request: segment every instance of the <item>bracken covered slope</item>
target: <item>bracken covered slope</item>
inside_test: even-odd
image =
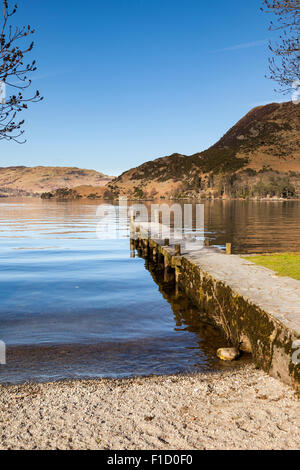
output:
[[[175,154],[147,162],[124,173],[106,186],[107,193],[117,197],[121,193],[135,198],[156,197],[197,197],[205,195],[246,197],[251,196],[271,196],[292,197],[300,195],[300,106],[290,102],[285,103],[274,103],[253,109],[232,128],[214,145],[205,151],[189,156]]]

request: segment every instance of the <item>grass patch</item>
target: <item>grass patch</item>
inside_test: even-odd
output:
[[[245,257],[244,258],[258,265],[261,265],[274,271],[281,276],[286,276],[291,277],[297,280],[300,280],[300,253],[283,253],[281,254],[261,255]]]

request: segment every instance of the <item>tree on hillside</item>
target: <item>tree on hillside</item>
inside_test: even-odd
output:
[[[270,31],[279,31],[280,33],[277,42],[268,44],[271,52],[272,56],[269,60],[270,74],[270,78],[274,80],[279,84],[283,91],[290,91],[300,79],[300,0],[264,0],[264,6],[263,11],[275,14],[277,18],[275,22],[271,21],[270,27]]]
[[[3,17],[0,26],[0,140],[13,140],[19,143],[24,143],[21,137],[24,131],[21,129],[25,121],[18,118],[18,113],[28,108],[28,102],[37,102],[43,100],[38,91],[26,98],[23,91],[31,86],[31,81],[29,77],[36,69],[35,60],[28,63],[24,61],[24,56],[32,51],[33,47],[33,42],[27,42],[28,37],[34,34],[34,30],[30,25],[21,27],[13,26],[10,23],[11,17],[14,16],[17,10],[17,5],[10,9],[7,0],[3,0]],[[6,97],[6,89],[12,89],[15,93],[12,92],[11,96]]]

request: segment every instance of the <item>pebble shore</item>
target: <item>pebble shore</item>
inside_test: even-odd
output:
[[[238,369],[190,375],[158,376],[118,380],[108,379],[57,382],[42,384],[30,384],[0,387],[0,449],[127,449],[132,450],[149,449],[153,450],[232,449],[300,449],[300,402],[293,390],[251,365],[247,365]]]

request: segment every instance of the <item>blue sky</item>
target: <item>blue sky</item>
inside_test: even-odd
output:
[[[1,166],[22,165],[53,165],[92,168],[114,175],[149,160],[176,152],[189,155],[207,148],[214,143],[239,119],[254,106],[274,101],[286,101],[290,99],[274,92],[275,84],[265,78],[268,68],[267,59],[269,54],[267,46],[269,16],[260,12],[261,0],[217,0],[210,2],[199,0],[73,0],[19,0],[19,12],[13,21],[36,27],[34,56],[39,64],[32,85],[39,89],[45,99],[42,103],[33,105],[24,113],[27,143],[23,145],[1,141]]]

